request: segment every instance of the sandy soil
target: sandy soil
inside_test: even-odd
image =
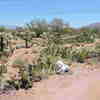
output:
[[[14,91],[12,93],[8,94],[4,94],[0,95],[0,100],[100,100],[100,69],[99,69],[92,71],[85,69],[87,70],[83,69],[85,70],[79,68],[77,72],[73,73],[73,75],[69,75],[67,74],[63,75],[59,75],[51,76],[48,80],[44,80],[38,83],[35,83],[33,88],[29,90],[25,91],[24,90]]]

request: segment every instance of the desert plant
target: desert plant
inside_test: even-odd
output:
[[[13,63],[14,68],[15,67],[19,67],[19,68],[24,66],[28,63],[27,62],[22,60],[19,58],[17,58]]]
[[[0,36],[0,51],[3,52],[4,50],[4,40],[3,36]]]
[[[0,60],[4,63],[6,63],[8,61],[8,57],[3,55],[0,57]]]
[[[22,77],[20,79],[16,79],[16,80],[7,80],[7,82],[9,84],[10,87],[14,88],[14,89],[18,90],[18,89],[22,88],[22,89],[27,89],[32,87],[32,82],[33,80],[32,80],[32,75],[34,75],[32,74],[32,69],[31,70],[30,67],[25,65],[24,66],[19,68],[19,77]],[[32,66],[31,67],[32,67]]]
[[[96,44],[95,50],[99,53],[100,53],[100,44]]]
[[[3,32],[7,29],[3,26],[0,27],[0,32]]]
[[[20,87],[23,88],[27,89],[32,87],[32,83],[34,75],[33,70],[33,66],[29,64],[25,65],[23,66],[25,67],[20,68],[20,72],[19,72],[21,77],[20,84],[21,82]]]
[[[19,80],[6,80],[7,85],[8,83],[8,88],[15,90],[19,90],[20,88],[20,84]],[[5,89],[7,88],[6,86]]]
[[[32,35],[28,32],[24,32],[23,34],[19,34],[22,36],[20,36],[22,40],[23,39],[25,42],[25,47],[28,48],[29,46],[29,42],[31,41],[32,37]]]
[[[46,55],[42,55],[44,56],[41,56],[38,62],[38,66],[41,73],[44,74],[48,74],[55,73],[55,62],[60,59],[62,59],[58,56]]]
[[[20,84],[21,82],[20,87],[23,88],[27,89],[32,87],[32,80],[30,80],[30,77],[29,72],[25,71],[21,71],[21,77]]]
[[[0,76],[2,76],[2,74],[7,72],[7,66],[3,64],[1,64],[0,67]]]
[[[79,34],[81,35],[80,36],[76,38],[77,42],[83,42],[90,43],[94,42],[95,38],[95,34],[91,32],[83,32]]]
[[[72,60],[74,60],[78,62],[83,63],[86,57],[88,56],[89,52],[89,51],[83,48],[82,49],[75,51],[72,56]]]
[[[26,25],[26,28],[31,32],[35,32],[36,34],[35,33],[36,37],[40,37],[43,33],[43,32],[47,32],[48,30],[48,24],[46,20],[35,19],[37,20],[32,20],[31,22]]]

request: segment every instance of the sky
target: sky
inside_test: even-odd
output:
[[[36,18],[44,19],[48,19],[46,20],[50,21],[54,18],[62,18],[65,22],[70,24],[73,27],[79,27],[87,25],[93,23],[100,22],[100,0],[0,0],[0,25],[23,25],[28,22],[29,22],[33,19],[38,19]]]

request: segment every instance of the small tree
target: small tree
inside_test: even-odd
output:
[[[35,20],[34,20],[27,24],[26,26],[29,31],[34,32],[36,33],[36,37],[40,37],[42,33],[43,35],[43,32],[47,32],[48,30],[48,24],[46,20],[42,20],[39,19]]]
[[[54,32],[63,32],[64,27],[65,28],[68,28],[69,26],[69,24],[65,24],[62,19],[58,18],[54,18],[51,22],[51,30]]]

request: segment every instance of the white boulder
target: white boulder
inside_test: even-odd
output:
[[[56,73],[61,73],[68,72],[70,69],[70,67],[62,62],[63,61],[58,60],[60,61],[57,61],[55,65],[56,71]]]

